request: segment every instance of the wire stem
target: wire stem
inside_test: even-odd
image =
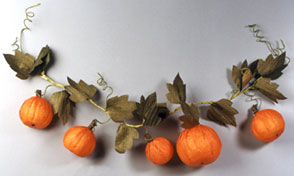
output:
[[[145,120],[143,117],[142,123],[137,125],[127,124],[129,123],[123,122],[126,126],[134,128],[139,128],[144,126]]]
[[[46,72],[42,72],[40,76],[41,78],[53,84],[54,86],[59,87],[63,89],[65,89],[65,86],[62,84],[55,81],[51,78],[44,73]],[[96,107],[100,109],[105,113],[107,113],[105,108],[102,107],[97,104],[92,100],[94,99],[87,99],[88,101]]]

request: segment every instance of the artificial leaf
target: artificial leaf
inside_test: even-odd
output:
[[[250,81],[253,77],[253,76],[250,69],[248,68],[246,69],[245,70],[242,74],[242,85],[241,83],[242,87],[241,85],[241,91],[244,87],[245,89],[245,87]]]
[[[225,126],[227,125],[231,125],[236,126],[236,123],[234,115],[239,113],[238,112],[238,111],[232,107],[232,103],[230,100],[226,99],[222,99],[218,101],[210,105],[210,106],[207,112],[207,118],[220,124]]]
[[[252,77],[255,77],[256,79],[260,76],[258,72],[257,71],[257,67],[259,60],[258,58],[257,60],[253,61],[249,66],[249,68],[252,74]]]
[[[119,127],[118,128],[116,135],[115,144],[115,150],[119,153],[125,153],[126,151],[126,149],[131,149],[133,144],[133,139],[137,139],[139,138],[139,134],[137,130],[134,128],[126,126],[124,123],[121,123]]]
[[[265,61],[260,59],[258,62],[257,67],[258,73],[262,76],[266,78],[271,78],[269,79],[274,80],[278,78],[283,74],[282,71],[283,70],[287,67],[287,64],[285,64],[286,53],[285,52],[275,58],[270,54],[266,59]]]
[[[83,80],[80,80],[79,83],[74,82],[73,80],[68,77],[69,78],[67,78],[70,85],[71,86],[65,86],[65,89],[69,92],[71,93],[70,97],[69,97],[71,101],[78,103],[83,102],[84,100],[93,98],[93,97],[97,91],[96,87],[95,86],[86,84]]]
[[[186,103],[181,103],[181,106],[185,117],[189,119],[191,121],[196,122],[194,123],[199,124],[199,111],[197,107],[195,107],[197,106],[193,104],[189,105]]]
[[[156,95],[156,93],[154,92],[145,99],[144,95],[143,97],[142,95],[141,98],[140,103],[136,103],[136,109],[134,112],[134,114],[139,116],[143,121],[144,118],[144,125],[147,126],[156,126],[158,125],[168,116],[169,112],[168,108],[167,108],[165,103],[157,104]]]
[[[50,49],[48,45],[46,45],[46,46],[42,48],[35,62],[34,67],[34,72],[35,74],[39,74],[47,69],[47,68],[49,64],[51,59],[50,56]]]
[[[246,59],[245,59],[241,65],[241,68],[248,68],[248,63]]]
[[[66,92],[68,91],[63,90],[63,91],[53,93],[50,98],[50,102],[52,105],[54,112],[54,114],[57,114],[59,118],[65,126],[68,120],[70,115],[72,115],[73,111],[73,108],[74,104],[69,98],[70,95]]]
[[[107,100],[106,111],[109,115],[113,121],[117,122],[121,122],[125,120],[125,119],[129,119],[133,118],[133,113],[132,113],[136,108],[136,102],[128,101],[128,95],[125,95],[118,97],[119,96],[113,97]]]
[[[187,117],[186,116],[182,116],[178,118],[180,119],[178,120],[181,120],[183,122],[181,126],[186,129],[190,129],[199,124],[200,123],[198,123],[194,121],[193,121]]]
[[[256,82],[256,83],[255,87],[263,94],[270,99],[275,102],[278,103],[277,99],[278,100],[283,100],[287,98],[281,93],[276,89],[280,86],[278,84],[270,82],[270,80],[271,79],[267,78],[260,77]]]
[[[17,72],[16,76],[21,79],[27,79],[30,75],[34,68],[34,64],[35,62],[34,57],[29,54],[25,54],[18,50],[15,50],[15,55],[8,54],[4,54],[4,56],[7,62],[14,71]]]
[[[179,74],[177,74],[172,84],[167,83],[167,87],[169,91],[170,92],[166,94],[166,96],[169,101],[174,104],[179,104],[186,101],[186,86],[183,82]]]
[[[232,72],[232,79],[236,85],[239,90],[241,89],[241,71],[237,66],[233,65]]]

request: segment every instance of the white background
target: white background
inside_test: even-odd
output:
[[[246,58],[250,62],[258,58],[265,58],[269,53],[265,45],[256,42],[245,25],[256,23],[260,25],[264,35],[275,44],[280,39],[284,39],[287,45],[287,55],[294,59],[294,9],[294,1],[257,0],[227,0],[223,1],[215,0],[207,1],[177,0],[105,0],[101,1],[69,0],[32,1],[2,0],[0,4],[0,53],[12,53],[11,44],[23,26],[24,10],[28,6],[41,2],[41,6],[32,10],[37,14],[29,26],[33,29],[24,33],[24,50],[36,56],[41,48],[47,44],[52,48],[55,58],[55,63],[47,73],[59,82],[66,83],[66,75],[77,81],[81,79],[95,85],[98,78],[96,73],[100,72],[114,89],[114,95],[130,94],[130,99],[138,101],[142,94],[147,95],[156,90],[160,102],[166,102],[166,82],[171,82],[178,71],[187,85],[188,98],[189,102],[220,99],[228,96],[232,86],[230,70],[233,64],[238,64]],[[96,129],[97,147],[93,155],[87,158],[78,158],[63,147],[62,138],[67,129],[75,125],[88,125],[92,119],[97,118],[104,121],[107,117],[88,102],[84,102],[76,106],[75,115],[65,127],[57,120],[48,129],[42,130],[30,129],[22,124],[18,115],[19,109],[24,100],[34,95],[35,89],[44,89],[48,83],[37,77],[24,81],[18,79],[1,55],[0,64],[1,85],[0,118],[0,175],[200,175],[294,175],[294,142],[293,138],[294,130],[293,108],[294,102],[293,85],[293,63],[284,71],[284,75],[276,82],[280,84],[279,90],[289,98],[275,105],[264,99],[263,108],[274,108],[283,114],[286,124],[285,133],[277,140],[268,144],[263,144],[252,137],[250,131],[232,127],[226,128],[201,119],[201,123],[212,126],[220,136],[223,146],[221,155],[215,163],[198,169],[187,167],[176,158],[170,163],[164,166],[153,165],[145,157],[143,139],[136,141],[134,149],[122,155],[115,152],[113,148],[117,124],[111,123]],[[151,131],[153,136],[164,136],[174,142],[182,129],[175,119],[180,113]],[[239,126],[246,118],[248,109],[255,102],[248,102],[246,96],[240,96],[234,102],[234,106],[240,112],[236,117]],[[51,88],[46,97],[48,98],[58,88]],[[104,106],[103,97],[98,102]]]

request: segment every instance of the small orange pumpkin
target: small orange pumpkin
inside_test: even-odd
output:
[[[35,96],[26,100],[22,105],[19,112],[20,118],[24,124],[32,128],[41,129],[45,128],[49,125],[52,120],[53,116],[53,110],[51,105],[46,99],[39,96]]]
[[[145,149],[145,153],[148,159],[153,163],[158,165],[162,165],[168,163],[166,162],[170,161],[173,156],[174,152],[174,150],[173,146],[170,141],[163,137],[157,137],[147,144]]]
[[[187,165],[193,167],[198,167],[206,165],[211,163],[215,161],[219,156],[221,152],[222,145],[218,135],[217,134],[213,129],[207,126],[199,124],[190,129],[187,129],[183,130],[178,138],[176,146],[177,146],[177,152],[182,162],[183,162]]]
[[[73,153],[81,157],[85,157],[91,154],[95,148],[96,144],[96,141],[95,136],[92,130],[91,131],[88,127],[82,126],[75,126],[71,128],[65,133],[63,140],[64,146]]]
[[[254,136],[258,139],[264,142],[271,142],[278,138],[283,132],[285,128],[285,123],[283,118],[281,114],[278,112],[272,109],[263,109],[265,110],[258,111],[255,115],[251,124],[251,130]]]

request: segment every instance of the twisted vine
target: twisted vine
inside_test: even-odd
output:
[[[41,5],[39,2],[38,4],[31,6],[25,9],[25,13],[26,17],[23,22],[24,28],[22,28],[20,34],[19,39],[19,41],[17,36],[16,39],[12,45],[13,46],[17,47],[16,48],[15,50],[20,50],[21,52],[23,51],[22,42],[23,34],[25,30],[29,30],[31,29],[27,26],[27,22],[28,22],[32,23],[32,19],[35,15],[35,13],[31,11],[28,11],[33,8]]]

